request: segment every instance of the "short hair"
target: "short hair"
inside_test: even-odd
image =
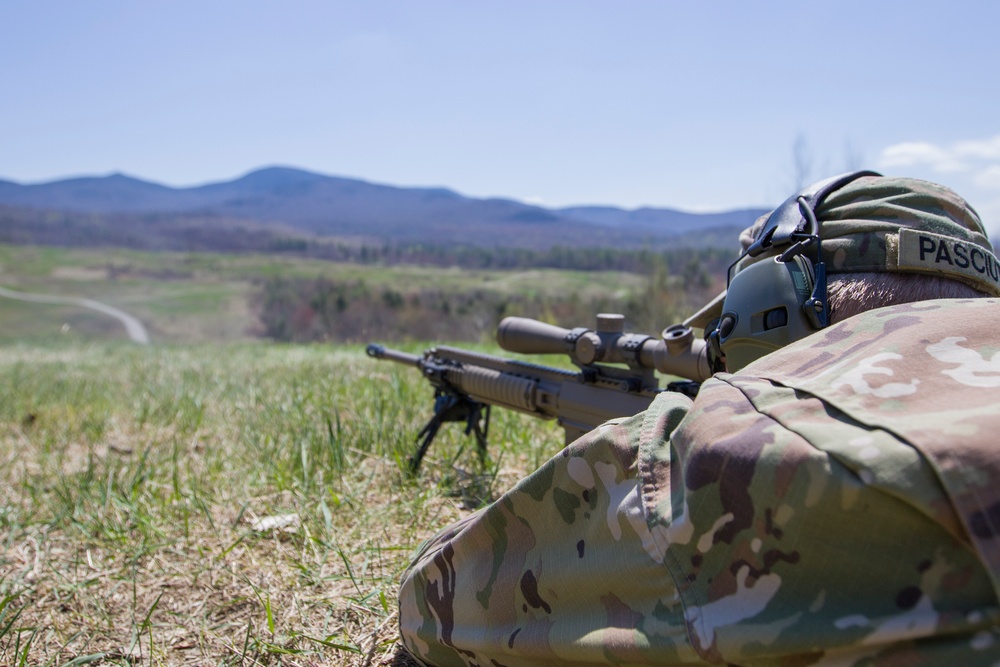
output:
[[[828,284],[828,299],[831,323],[838,322],[860,313],[880,307],[943,298],[982,298],[992,296],[968,285],[945,277],[913,274],[909,273],[859,272],[832,276]]]

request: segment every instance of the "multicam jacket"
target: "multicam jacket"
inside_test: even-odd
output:
[[[400,592],[400,628],[405,645],[430,665],[717,664],[802,666],[809,665],[1000,665],[1000,299],[923,302],[872,311],[840,323],[759,360],[737,375],[722,374],[705,383],[696,401],[664,392],[645,413],[608,423],[569,446],[494,503],[450,527],[425,544],[404,577]]]

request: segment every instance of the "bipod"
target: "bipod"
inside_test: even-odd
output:
[[[416,474],[424,456],[443,423],[466,421],[465,436],[474,432],[480,460],[485,461],[486,450],[491,406],[474,400],[466,396],[437,389],[435,393],[434,414],[415,438],[423,439],[417,450],[409,460],[410,474]]]

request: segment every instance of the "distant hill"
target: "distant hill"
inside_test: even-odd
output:
[[[34,234],[53,236],[62,228],[85,238],[90,232],[110,238],[143,236],[172,239],[184,232],[213,236],[235,233],[450,245],[548,248],[556,245],[577,246],[659,247],[680,244],[705,244],[707,239],[731,239],[726,245],[735,245],[735,234],[765,211],[751,208],[706,215],[654,208],[627,210],[611,207],[573,207],[550,209],[501,198],[469,198],[446,188],[402,188],[283,167],[271,167],[254,171],[234,180],[184,188],[173,188],[118,174],[102,177],[83,177],[36,184],[0,181],[0,236],[23,241]]]

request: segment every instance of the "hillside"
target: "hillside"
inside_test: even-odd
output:
[[[120,174],[28,184],[0,181],[0,240],[68,245],[112,244],[155,249],[237,249],[248,244],[257,250],[276,241],[336,239],[357,242],[385,242],[545,249],[556,245],[586,247],[663,247],[680,244],[705,245],[707,239],[731,239],[764,211],[750,208],[706,215],[666,209],[643,208],[632,211],[611,207],[574,207],[550,209],[501,198],[476,199],[442,188],[402,188],[281,167],[256,170],[234,180],[186,188],[172,188]]]

